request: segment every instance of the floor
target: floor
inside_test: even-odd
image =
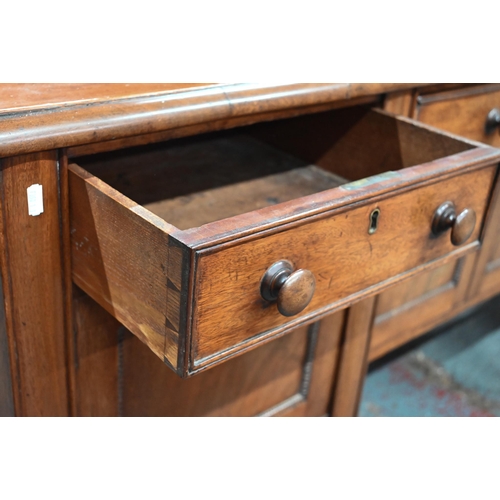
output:
[[[389,416],[500,416],[500,296],[492,300],[428,334],[417,341],[373,364],[370,368],[364,389],[360,409],[360,416],[370,417]]]

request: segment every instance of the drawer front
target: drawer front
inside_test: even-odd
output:
[[[113,154],[112,158],[97,156],[69,166],[72,276],[75,283],[133,333],[178,374],[186,377],[372,294],[408,276],[476,249],[500,150],[472,143],[390,114],[362,108],[350,112],[343,110],[272,123],[245,131],[249,136],[242,141],[231,134],[214,138],[208,137]],[[435,237],[431,230],[434,212],[445,202],[453,202],[461,222],[442,216],[456,228],[463,228],[463,209],[474,210],[477,219],[458,246],[451,244],[450,233],[457,237],[456,229]],[[260,289],[263,275],[277,261],[286,261],[293,275],[269,280],[270,291],[278,291],[279,311],[273,296]]]
[[[250,239],[243,239],[218,248],[198,252],[195,276],[195,297],[192,315],[193,368],[212,362],[232,349],[241,349],[255,341],[256,336],[274,335],[313,316],[330,311],[367,294],[374,293],[382,286],[402,278],[425,265],[440,261],[443,256],[455,257],[477,246],[483,218],[496,168],[489,167],[402,192],[389,194],[356,207],[346,207],[283,227],[276,234],[254,236]],[[292,263],[294,268],[308,270],[315,276],[316,286],[312,300],[302,312],[292,318],[284,316],[279,312],[275,303],[264,300],[260,292],[261,279],[271,264],[284,259]],[[432,234],[431,225],[435,211],[444,201],[453,201],[459,211],[469,208],[475,211],[477,218],[474,230],[463,246],[457,247],[452,244],[449,231],[438,236]],[[380,211],[377,230],[369,235],[370,217],[375,208]]]
[[[500,147],[500,122],[496,127],[493,122],[488,127],[488,115],[495,109],[500,110],[500,84],[494,84],[468,88],[428,95],[423,95],[417,98],[417,104],[414,117],[420,121],[450,132],[497,147]]]

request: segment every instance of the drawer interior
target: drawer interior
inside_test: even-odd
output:
[[[441,135],[366,107],[360,107],[331,111],[243,127],[229,131],[217,132],[140,147],[76,158],[76,163],[134,201],[181,230],[188,229],[306,196],[390,171],[396,171],[472,149],[475,146],[446,135]]]

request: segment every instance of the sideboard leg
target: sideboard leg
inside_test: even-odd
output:
[[[10,357],[15,412],[16,416],[67,416],[70,412],[65,325],[65,286],[61,230],[59,183],[59,163],[56,150],[0,160],[0,258],[3,282],[6,326]],[[28,206],[28,187],[40,184],[43,206],[31,197],[31,215]]]
[[[355,304],[348,310],[342,346],[341,344],[339,367],[335,387],[331,414],[338,417],[357,416],[365,376],[367,371],[371,329],[374,313],[376,297],[371,297]]]

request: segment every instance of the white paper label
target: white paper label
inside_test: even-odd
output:
[[[37,216],[44,212],[43,202],[43,192],[42,185],[38,184],[34,184],[27,188],[28,208],[29,215],[33,216]]]

